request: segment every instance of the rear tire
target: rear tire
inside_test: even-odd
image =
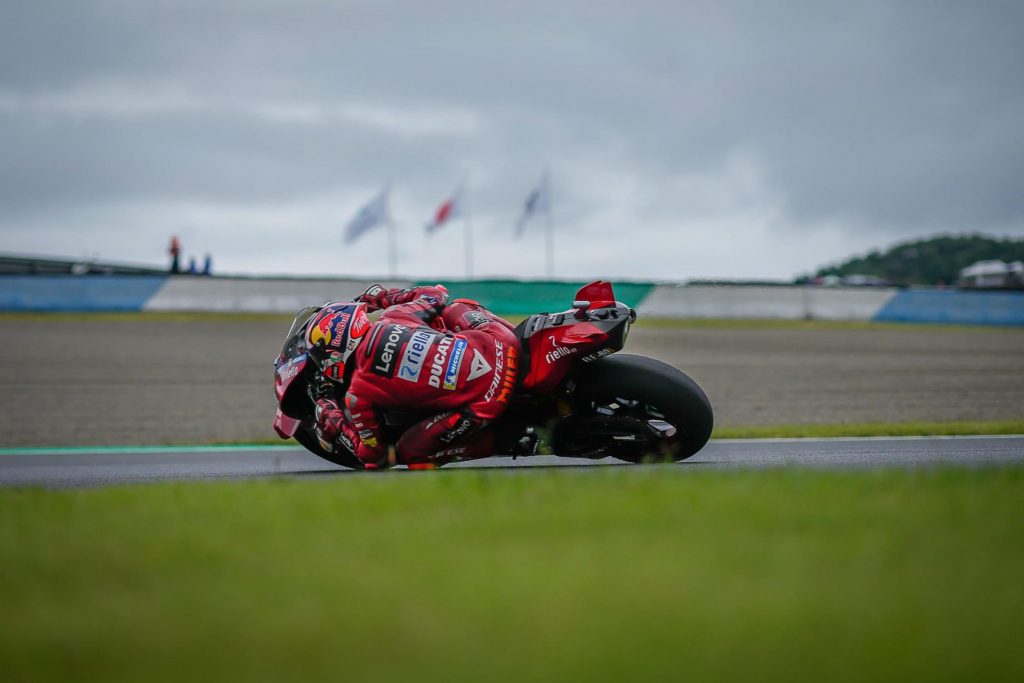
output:
[[[624,444],[620,447],[610,447],[606,454],[631,462],[666,461],[681,461],[699,452],[710,438],[714,423],[712,407],[705,393],[694,380],[681,371],[660,361],[642,356],[626,354],[618,354],[593,363],[577,380],[575,412],[595,415],[599,409],[607,411],[610,407],[619,406],[626,418],[663,420],[676,428],[676,433],[659,441],[656,449],[644,451]],[[624,409],[625,403],[636,404]]]
[[[312,428],[307,422],[303,421],[294,435],[295,439],[305,448],[316,455],[337,465],[353,469],[364,469],[364,464],[354,454],[346,452],[340,453],[331,453],[322,448]]]

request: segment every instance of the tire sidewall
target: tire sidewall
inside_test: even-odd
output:
[[[623,398],[638,399],[655,406],[666,415],[666,419],[679,430],[679,435],[674,438],[669,455],[672,460],[679,461],[695,455],[709,440],[714,424],[713,411],[709,399],[697,383],[682,371],[655,359],[629,354],[619,354],[596,361],[577,375],[576,397],[583,401]]]

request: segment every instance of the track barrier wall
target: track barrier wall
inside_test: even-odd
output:
[[[875,320],[901,322],[928,322],[991,325],[1024,325],[1024,292],[985,292],[934,290],[903,290],[891,299],[874,318]]]
[[[193,277],[170,277],[164,287],[145,303],[142,310],[155,311],[190,311],[294,313],[303,307],[320,304],[330,301],[350,300],[362,293],[373,283],[365,280],[347,279],[269,279]],[[380,283],[388,287],[410,287],[412,282],[395,280]]]
[[[638,308],[638,313],[645,316],[675,318],[766,318],[771,319],[870,320],[896,293],[896,289],[858,288],[830,288],[803,286],[692,285],[658,285]]]
[[[0,275],[0,310],[15,311],[138,311],[164,286],[168,278],[164,276],[124,276],[118,275],[100,276],[50,275]]]
[[[1024,292],[986,292],[955,290],[749,285],[691,285],[614,282],[617,299],[637,309],[642,317],[685,318],[758,318],[824,320],[866,320],[1001,325],[1024,325]],[[305,306],[353,298],[372,284],[371,280],[121,275],[89,276],[58,275],[0,276],[0,311],[179,311],[292,313]],[[567,310],[582,282],[476,280],[468,281],[442,281],[455,297],[476,299],[496,313],[506,315]],[[419,284],[435,284],[436,280],[394,280],[381,283],[389,287],[407,287]]]
[[[415,283],[419,285],[442,284],[448,288],[452,297],[465,298],[476,300],[493,312],[502,315],[523,314],[537,312],[555,312],[567,310],[571,305],[576,293],[586,282],[563,282],[541,281],[535,282],[507,280],[444,281],[438,282],[425,280]],[[634,308],[641,304],[656,286],[650,283],[613,283],[617,299]]]

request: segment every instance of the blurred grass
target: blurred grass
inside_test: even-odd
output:
[[[952,436],[1024,434],[1024,420],[1005,420],[1001,421],[959,421],[937,422],[916,421],[884,423],[814,424],[800,424],[757,426],[734,426],[716,427],[711,438],[731,439],[758,438],[821,438],[844,437],[925,436]]]
[[[0,680],[370,680],[464,681],[577,680],[1022,680],[1024,659],[1019,641],[1024,622],[1024,468],[828,472],[803,470],[705,471],[695,468],[607,468],[519,473],[455,471],[220,483],[150,485],[74,491],[0,490]]]

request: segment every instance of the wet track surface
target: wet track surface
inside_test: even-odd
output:
[[[345,476],[382,476],[378,473],[363,473],[336,467],[296,446],[255,448],[229,447],[85,449],[43,449],[9,450],[0,452],[0,486],[37,485],[49,487],[75,487],[178,480],[201,480],[282,476],[323,479]],[[845,469],[854,468],[931,466],[945,464],[972,466],[1024,463],[1024,436],[966,437],[726,440],[712,441],[701,453],[682,463],[649,466],[682,471],[712,468],[755,468],[789,466]],[[441,475],[470,469],[495,468],[526,474],[552,468],[582,468],[608,466],[639,467],[611,459],[595,461],[547,456],[530,458],[497,458],[451,465],[436,473],[407,473],[413,475]],[[402,467],[384,476],[399,476],[407,472]]]

